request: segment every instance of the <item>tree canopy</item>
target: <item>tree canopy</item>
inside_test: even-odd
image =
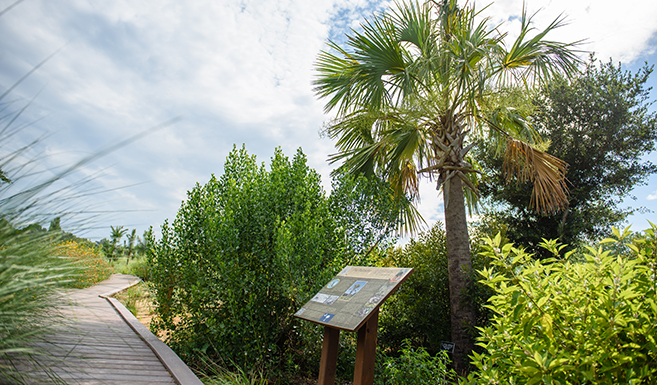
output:
[[[534,125],[546,142],[547,151],[568,163],[567,179],[570,192],[566,207],[558,212],[547,215],[528,210],[531,187],[528,183],[510,184],[504,183],[505,177],[498,171],[504,160],[490,148],[488,154],[481,154],[482,164],[490,178],[481,185],[482,194],[500,207],[492,215],[504,225],[511,240],[540,253],[538,246],[542,239],[558,239],[563,243],[574,244],[586,238],[598,238],[609,232],[612,226],[625,219],[634,210],[618,207],[636,185],[645,184],[649,176],[657,171],[657,166],[644,159],[644,155],[654,150],[657,137],[657,115],[648,109],[652,103],[648,100],[650,88],[645,84],[654,67],[646,65],[635,73],[624,70],[613,62],[601,63],[592,58],[580,75],[573,77],[557,77],[536,94],[533,101],[535,108]]]

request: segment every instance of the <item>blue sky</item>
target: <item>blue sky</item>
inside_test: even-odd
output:
[[[4,90],[51,53],[62,50],[11,93],[17,105],[38,95],[22,117],[23,121],[33,123],[21,133],[24,139],[49,134],[31,153],[48,155],[40,166],[47,174],[144,130],[179,117],[179,121],[78,169],[77,179],[94,176],[87,189],[102,191],[75,204],[81,208],[99,213],[86,235],[97,239],[108,235],[110,224],[136,228],[140,234],[151,224],[156,228],[167,218],[173,219],[188,190],[208,180],[211,173],[221,174],[224,160],[234,144],[246,144],[247,150],[267,162],[278,145],[291,157],[299,146],[308,155],[310,165],[321,173],[326,190],[330,187],[328,157],[333,151],[333,143],[317,134],[329,117],[323,113],[323,102],[312,94],[313,62],[328,37],[341,41],[342,35],[376,10],[383,10],[391,3],[365,0],[190,1],[156,0],[25,0],[0,18],[0,91]],[[551,36],[556,40],[569,41],[589,39],[582,49],[595,52],[600,59],[613,58],[634,71],[644,62],[657,63],[657,3],[649,0],[624,1],[620,17],[617,1],[526,1],[530,13],[540,9],[534,20],[539,29],[564,12],[570,24]],[[523,1],[507,0],[493,3],[485,12],[494,24],[504,22],[504,29],[515,32]],[[442,219],[441,201],[432,185],[426,184],[421,188],[421,211],[429,223]],[[626,200],[626,205],[657,210],[657,175],[633,192],[637,200]],[[632,217],[633,229],[643,229],[654,213]],[[64,229],[75,227],[74,218],[63,218]],[[0,0],[2,10],[15,0]],[[657,87],[657,75],[652,74],[651,85]],[[657,163],[657,154],[649,154],[647,158]],[[478,7],[490,3],[476,1]],[[650,100],[657,100],[654,89]]]

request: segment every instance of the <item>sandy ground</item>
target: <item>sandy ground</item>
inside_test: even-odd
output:
[[[152,304],[152,300],[150,294],[146,289],[145,284],[142,282],[136,286],[132,290],[138,289],[138,296],[135,302],[135,306],[137,310],[136,318],[145,326],[150,329],[150,322],[153,317]],[[122,303],[126,305],[129,300],[130,300],[126,291],[118,293],[113,296],[118,299]]]

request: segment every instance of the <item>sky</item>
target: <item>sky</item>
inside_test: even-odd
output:
[[[81,235],[97,240],[110,234],[110,225],[137,229],[139,235],[151,225],[157,230],[165,219],[173,220],[188,190],[209,180],[211,174],[221,175],[225,158],[235,145],[245,145],[249,153],[257,155],[259,161],[268,162],[277,146],[290,157],[301,147],[307,156],[309,165],[321,173],[326,191],[330,189],[329,175],[334,166],[326,161],[334,149],[332,141],[319,135],[324,123],[332,118],[323,111],[324,102],[313,95],[313,64],[328,38],[342,43],[346,34],[375,12],[386,9],[392,2],[369,0],[224,0],[202,1],[156,0],[24,0],[0,17],[0,93],[4,91],[50,55],[55,55],[10,92],[16,107],[33,100],[20,119],[27,126],[13,140],[20,141],[44,136],[27,154],[42,154],[41,171],[49,175],[149,129],[158,128],[146,136],[78,167],[73,178],[83,182],[87,192],[68,209],[92,214]],[[606,61],[622,62],[625,68],[635,71],[645,63],[657,63],[657,2],[650,0],[628,0],[621,4],[607,0],[526,0],[526,7],[538,29],[563,14],[569,23],[548,38],[569,42],[586,39],[580,48]],[[513,36],[518,29],[523,0],[506,0],[494,2],[474,1],[478,10],[489,4],[483,13]],[[442,201],[430,183],[421,186],[420,210],[429,225],[443,218]],[[637,200],[627,199],[621,205],[657,211],[657,175],[631,193]],[[634,230],[644,229],[655,214],[647,213],[629,218]],[[62,218],[63,229],[81,231],[75,216]],[[0,11],[16,1],[0,0]],[[657,89],[657,74],[653,74],[649,83]],[[645,157],[657,164],[657,152]],[[657,100],[657,91],[652,91],[650,100]],[[0,151],[12,148],[4,143]]]

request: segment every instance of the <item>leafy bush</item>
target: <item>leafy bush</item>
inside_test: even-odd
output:
[[[447,368],[449,360],[446,352],[442,351],[432,357],[424,348],[420,347],[416,349],[412,349],[412,344],[409,340],[405,340],[402,345],[400,357],[386,357],[383,366],[382,374],[374,381],[378,385],[434,385],[449,384],[451,380],[455,377],[455,373]]]
[[[396,249],[380,260],[379,265],[387,266],[414,267],[414,272],[395,294],[383,304],[379,322],[379,345],[383,351],[394,354],[402,345],[406,338],[414,345],[426,348],[430,354],[438,353],[441,341],[451,341],[451,329],[447,261],[445,232],[439,221],[428,231],[420,235],[419,240],[411,240],[405,247]],[[475,284],[469,296],[476,310],[478,327],[486,324],[491,315],[485,304],[492,291],[483,285]],[[480,248],[478,244],[478,236],[476,232],[472,235],[473,269],[480,269],[487,266],[487,259],[476,253]]]
[[[268,170],[242,148],[233,150],[227,159],[223,175],[191,190],[172,224],[165,222],[161,229],[162,238],[157,242],[150,236],[147,242],[151,246],[147,252],[157,317],[151,324],[154,331],[167,330],[168,342],[187,362],[198,361],[202,355],[248,369],[262,364],[266,370],[275,367],[288,371],[303,370],[316,365],[322,338],[322,328],[293,318],[293,314],[347,262],[357,264],[366,259],[373,245],[357,245],[346,235],[364,219],[344,220],[332,210],[365,205],[349,203],[345,195],[331,203],[322,190],[319,175],[307,166],[305,155],[299,150],[291,162],[277,149]],[[385,242],[386,235],[395,227],[372,222],[361,235],[365,238]],[[345,182],[345,189],[365,191]],[[356,197],[351,199],[367,199],[367,194]]]
[[[602,248],[586,247],[581,258],[571,261],[560,255],[565,246],[554,242],[544,242],[543,246],[556,257],[537,262],[523,250],[502,242],[499,235],[494,239],[488,239],[484,254],[493,260],[492,267],[481,270],[482,282],[496,291],[488,306],[496,312],[491,325],[482,329],[479,344],[486,349],[486,353],[472,355],[478,371],[469,376],[468,383],[515,384],[642,384],[653,383],[657,375],[657,239],[654,234],[657,229],[654,225],[644,235],[634,238],[634,243],[625,245],[630,252],[624,255]],[[603,244],[624,244],[631,237],[628,229],[622,234],[615,229],[615,239],[604,239]]]

